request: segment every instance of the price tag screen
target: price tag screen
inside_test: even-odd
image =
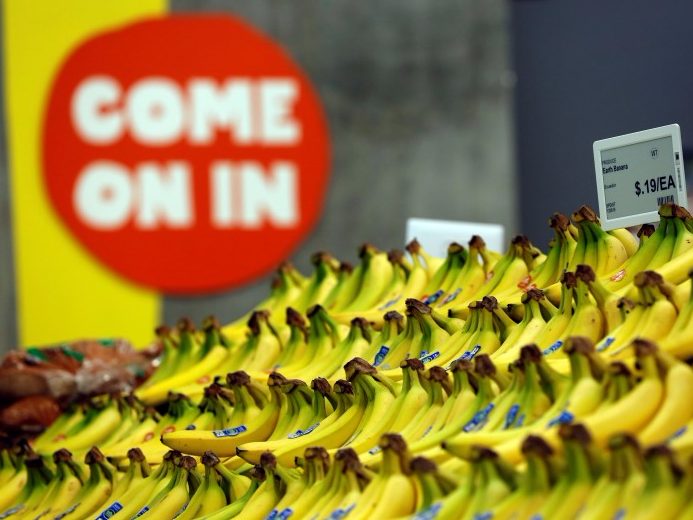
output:
[[[635,225],[658,220],[657,210],[663,203],[672,202],[687,207],[683,163],[678,125],[668,126],[595,142],[594,147],[595,164],[602,225],[605,229]]]

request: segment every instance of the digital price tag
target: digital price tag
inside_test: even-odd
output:
[[[637,225],[660,220],[657,211],[663,203],[672,202],[688,208],[680,131],[678,124],[664,126],[593,142],[593,149],[601,225],[606,230]]]

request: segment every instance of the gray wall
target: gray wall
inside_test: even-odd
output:
[[[281,43],[306,71],[320,94],[329,120],[333,150],[332,179],[322,221],[292,260],[306,274],[310,272],[308,258],[316,250],[327,250],[340,259],[355,262],[358,244],[368,241],[383,249],[403,246],[406,217],[453,219],[505,224],[508,236],[518,231],[515,189],[512,102],[514,79],[509,60],[509,8],[504,0],[371,0],[357,3],[350,0],[233,0],[223,1],[171,0],[172,12],[206,11],[235,13]],[[269,293],[269,278],[249,286],[222,294],[195,298],[165,298],[164,320],[170,324],[185,314],[197,320],[214,312],[224,323],[244,313]],[[7,215],[7,200],[0,199],[0,309],[4,338],[12,338],[15,333],[8,310],[13,302]],[[6,194],[7,171],[0,169],[0,191]]]
[[[517,231],[512,116],[513,75],[509,64],[508,7],[502,0],[370,0],[362,3],[349,0],[256,0],[214,1],[172,0],[172,10],[219,11],[234,12],[283,44],[312,79],[325,105],[333,141],[332,179],[322,221],[294,258],[294,262],[304,273],[310,273],[308,258],[316,250],[327,250],[340,259],[356,262],[357,245],[368,241],[383,249],[402,248],[407,216],[503,223],[509,235]],[[198,318],[214,312],[224,320],[243,313],[269,293],[269,282],[265,279],[252,286],[217,296],[196,298],[165,298],[165,316],[168,323],[185,314]]]

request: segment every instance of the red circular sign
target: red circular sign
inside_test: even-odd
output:
[[[308,79],[281,47],[239,19],[227,16],[193,16],[187,15],[148,20],[99,35],[81,44],[68,58],[57,74],[47,107],[43,138],[44,175],[49,197],[61,218],[84,246],[103,262],[130,280],[170,293],[199,293],[227,288],[261,277],[290,255],[314,225],[321,211],[329,176],[329,137],[321,105]]]

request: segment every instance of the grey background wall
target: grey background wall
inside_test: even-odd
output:
[[[415,0],[374,0],[356,3],[346,0],[263,1],[208,1],[172,0],[172,11],[222,11],[237,14],[280,42],[305,69],[322,98],[329,121],[333,146],[332,180],[321,224],[292,259],[303,272],[310,273],[309,256],[317,250],[327,250],[340,259],[356,262],[357,245],[367,241],[383,249],[404,247],[405,219],[410,216],[503,223],[511,233],[517,230],[512,119],[513,76],[509,59],[508,5],[502,0],[438,0],[432,3]],[[198,319],[212,312],[225,319],[242,314],[269,293],[268,279],[230,293],[192,299],[166,297],[165,318],[169,323],[186,314]]]
[[[303,272],[309,273],[309,255],[318,250],[327,250],[340,259],[355,262],[358,244],[368,241],[383,249],[404,246],[405,219],[409,216],[504,223],[509,234],[518,232],[512,115],[514,75],[509,61],[509,5],[503,0],[438,0],[429,3],[418,0],[372,0],[356,3],[349,0],[229,0],[223,1],[171,0],[171,12],[224,12],[238,15],[281,43],[310,76],[324,104],[332,134],[333,158],[332,180],[321,223],[292,259]],[[195,298],[165,298],[163,321],[170,323],[187,314],[197,321],[214,312],[224,323],[242,314],[269,293],[269,278],[231,292]],[[0,171],[0,315],[6,346],[14,344],[12,275],[6,163]]]

